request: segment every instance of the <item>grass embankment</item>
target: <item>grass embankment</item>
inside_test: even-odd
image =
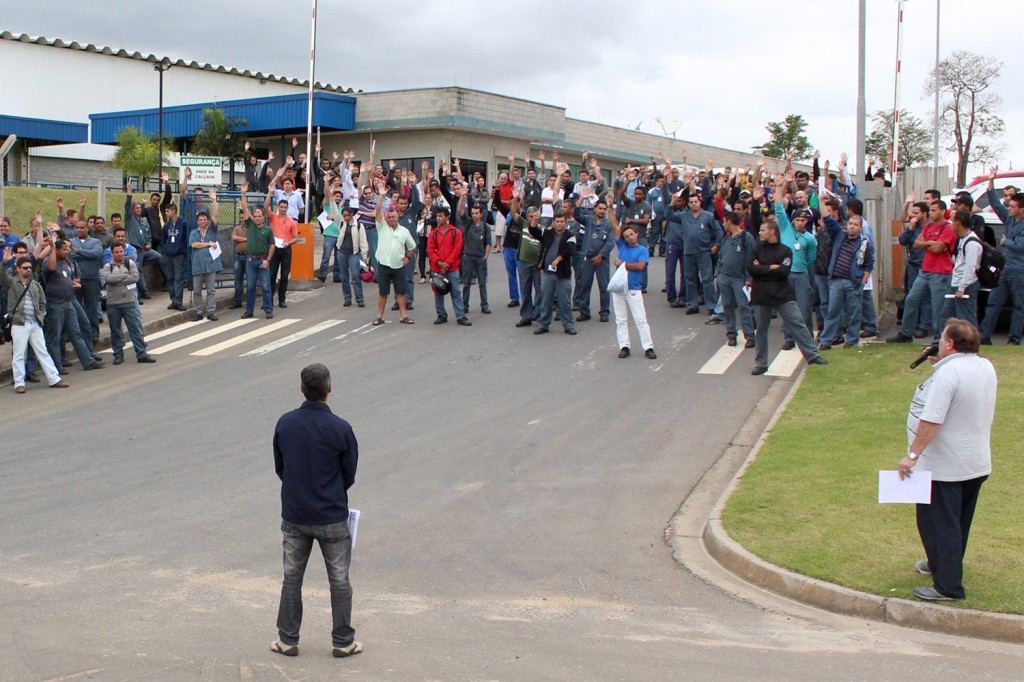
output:
[[[912,598],[911,589],[930,582],[913,570],[914,561],[925,557],[916,528],[914,505],[877,504],[877,471],[883,469],[894,470],[907,445],[905,427],[907,411],[916,385],[930,373],[930,367],[907,368],[918,347],[871,345],[858,352],[838,349],[828,354],[829,366],[808,373],[724,510],[723,520],[728,533],[746,548],[766,560],[799,573],[881,596]],[[1024,462],[1020,456],[1021,425],[1024,412],[1024,354],[1016,347],[982,347],[982,355],[994,363],[1000,384],[992,438],[993,474],[982,488],[965,560],[965,587],[969,596],[959,606],[1024,615],[1024,589],[1021,578],[1024,525],[1021,520],[1019,487],[1024,478]]]
[[[5,208],[4,213],[11,221],[13,234],[23,236],[29,232],[30,221],[36,210],[42,210],[45,222],[56,222],[58,210],[56,202],[59,198],[63,198],[66,209],[79,210],[80,195],[85,194],[87,201],[86,211],[87,215],[97,214],[99,190],[73,190],[26,187],[5,187],[4,191],[5,195]],[[109,226],[110,214],[114,212],[123,213],[126,195],[122,192],[106,191],[105,217]],[[144,201],[148,201],[149,191],[138,195]]]

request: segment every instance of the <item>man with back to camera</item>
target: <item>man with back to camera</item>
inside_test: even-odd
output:
[[[916,572],[932,577],[933,586],[913,588],[914,596],[927,601],[961,600],[967,597],[963,585],[963,559],[980,488],[992,471],[990,438],[996,400],[997,380],[994,368],[988,360],[978,356],[980,338],[977,328],[963,320],[949,319],[940,337],[933,375],[917,387],[907,418],[908,453],[897,465],[901,479],[910,476],[915,467],[932,472],[931,504],[918,504],[916,509],[918,530],[928,559],[915,563]]]
[[[355,632],[351,625],[352,592],[349,577],[352,543],[347,492],[354,482],[358,460],[358,443],[349,423],[333,414],[326,402],[332,389],[330,373],[324,365],[317,363],[303,368],[300,377],[300,389],[306,399],[299,408],[283,415],[278,421],[273,438],[275,469],[282,483],[281,490],[284,576],[277,622],[280,637],[269,645],[272,651],[288,656],[297,656],[302,615],[302,581],[315,538],[326,563],[331,595],[333,656],[339,658],[361,653],[363,645],[354,639]]]

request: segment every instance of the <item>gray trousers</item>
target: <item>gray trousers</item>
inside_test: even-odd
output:
[[[779,316],[789,329],[794,341],[806,360],[810,361],[819,356],[814,341],[813,336],[806,326],[796,301],[789,301],[783,304],[775,306]],[[771,314],[772,306],[760,305],[755,305],[756,326],[755,345],[756,351],[755,368],[768,368],[768,333],[771,321]]]
[[[202,296],[202,286],[206,287],[205,315],[214,314],[216,310],[216,273],[211,272],[202,274],[193,274],[193,282],[192,305],[197,315],[204,315]]]

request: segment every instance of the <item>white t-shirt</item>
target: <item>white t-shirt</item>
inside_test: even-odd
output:
[[[968,480],[991,474],[990,436],[996,400],[997,380],[993,366],[988,360],[975,354],[956,353],[941,360],[935,365],[933,374],[917,388],[908,413],[907,425],[908,445],[913,442],[920,420],[941,424],[936,436],[921,454],[917,468],[932,472],[933,480],[951,482]]]
[[[551,200],[554,195],[550,187],[545,187],[542,191],[542,196],[541,217],[554,218],[554,204],[562,201],[564,197],[564,193],[562,189],[558,189],[558,199],[553,203],[542,203],[546,200]]]

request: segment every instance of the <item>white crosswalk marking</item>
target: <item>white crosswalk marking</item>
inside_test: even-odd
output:
[[[201,341],[216,335],[218,335],[255,321],[253,317],[234,321],[208,330],[148,351],[152,355],[158,355],[172,351]],[[193,325],[183,326],[186,329],[194,329]]]
[[[189,355],[194,356],[209,356],[235,346],[291,325],[301,321],[300,319],[285,319],[261,328],[194,352]],[[252,320],[241,320],[247,322]]]
[[[203,324],[207,321],[204,317],[203,320],[178,325],[150,334],[145,334],[145,340],[147,344],[160,339],[183,331],[192,330],[198,325]],[[113,353],[113,349],[106,349],[100,352],[104,354],[109,354]]]
[[[267,344],[251,351],[242,354],[238,357],[258,357],[325,330],[345,322],[345,320],[328,320],[326,321]]]
[[[731,346],[724,345],[706,362],[698,372],[700,374],[715,374],[719,375],[724,374],[739,356],[743,354],[744,350],[742,346]]]
[[[334,338],[334,340],[338,341],[343,340],[350,335],[366,331],[378,328],[373,326],[372,322],[357,328],[344,333]]]
[[[802,361],[803,357],[800,351],[796,349],[786,351],[781,351],[769,366],[766,375],[771,376],[790,377]]]

